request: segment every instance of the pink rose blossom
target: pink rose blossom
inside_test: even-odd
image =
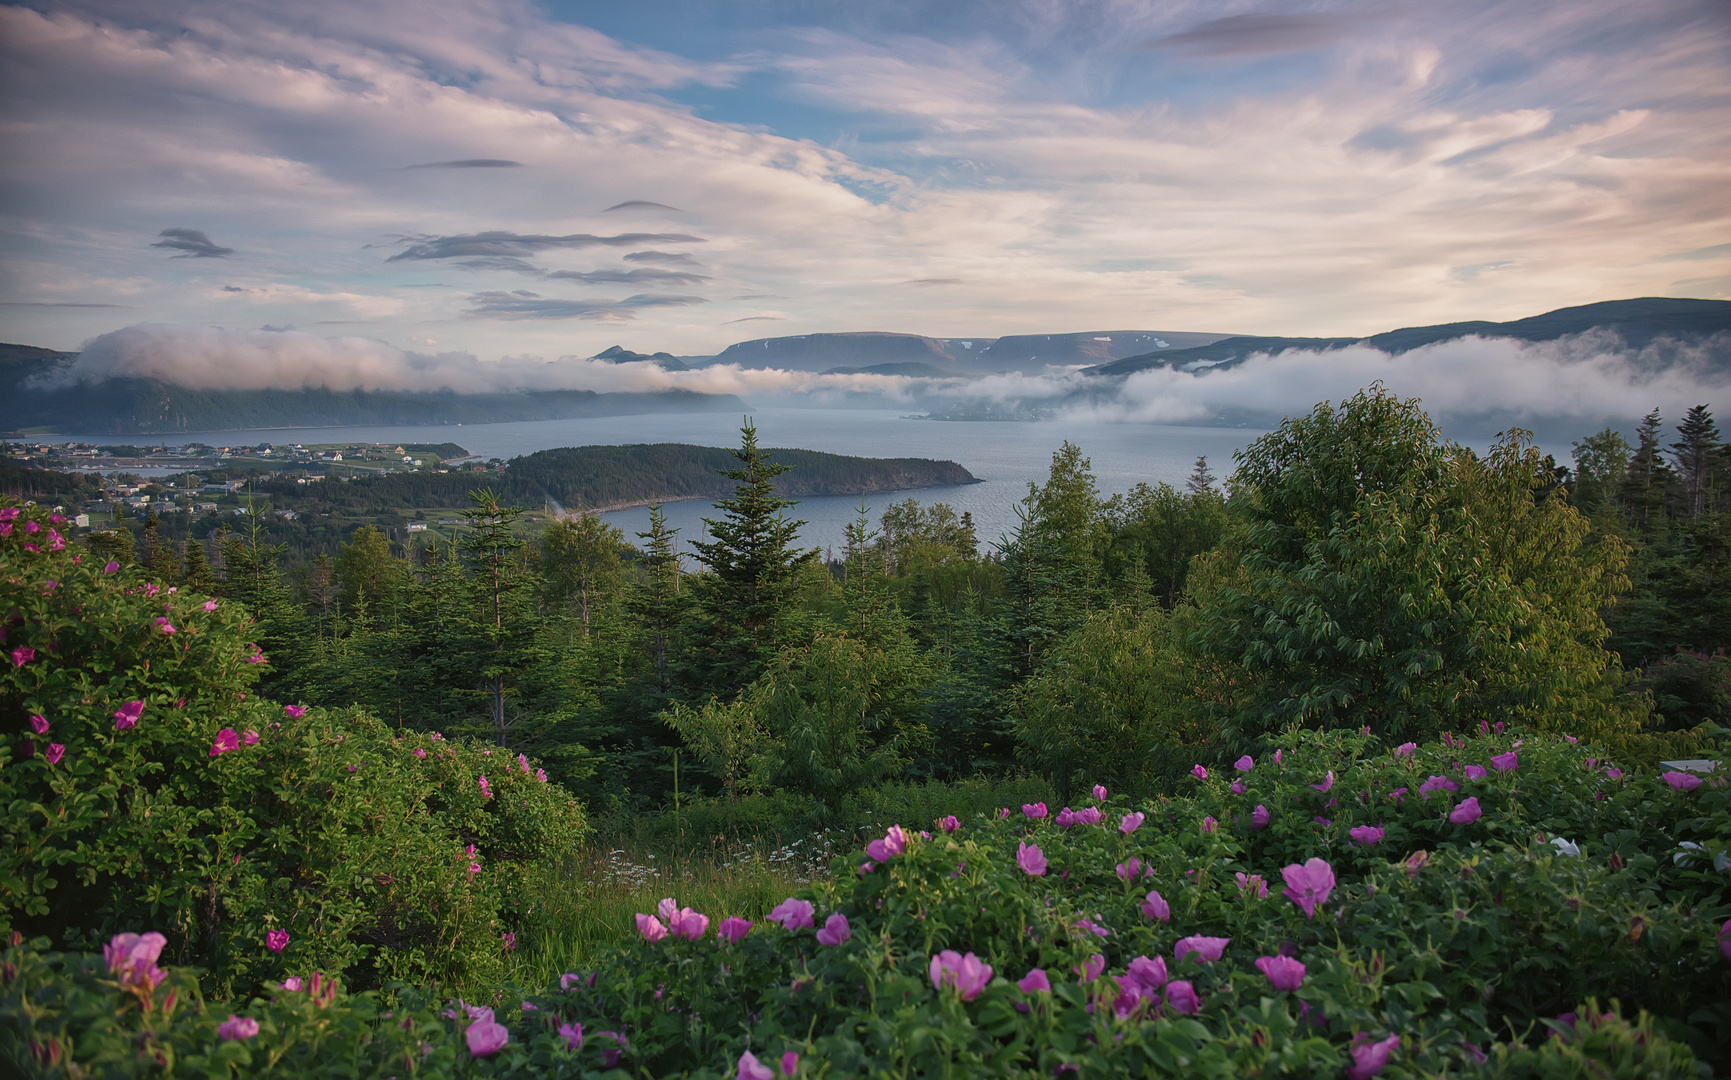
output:
[[[568,1049],[574,1051],[580,1049],[584,1040],[583,1032],[581,1023],[561,1024],[557,1032]]]
[[[1096,807],[1087,807],[1075,812],[1075,820],[1077,824],[1088,825],[1097,825],[1103,820],[1103,813]]]
[[[811,902],[790,897],[774,908],[767,917],[771,921],[780,923],[789,931],[814,927],[814,909]]]
[[[1032,820],[1042,819],[1046,817],[1048,813],[1048,808],[1044,802],[1029,804],[1023,804],[1022,809],[1025,818]]]
[[[1476,765],[1469,765],[1464,768],[1464,774],[1468,779],[1475,780],[1480,780],[1484,779],[1488,776],[1488,772],[1484,767]]]
[[[729,917],[722,920],[718,927],[717,936],[732,944],[736,944],[746,936],[752,928],[754,924],[750,921],[740,917]]]
[[[1199,764],[1194,764],[1191,772],[1198,780],[1206,780],[1208,777],[1208,770]]]
[[[1039,992],[1051,993],[1051,985],[1046,973],[1043,969],[1033,968],[1023,978],[1016,983],[1019,989],[1028,994]]]
[[[708,916],[699,913],[688,907],[683,907],[667,920],[668,931],[674,936],[690,940],[700,940],[707,931],[710,920]]]
[[[258,744],[260,740],[259,734],[254,730],[249,728],[242,734],[241,745],[246,746],[252,746]]]
[[[1385,837],[1386,833],[1382,827],[1365,825],[1355,827],[1349,830],[1349,835],[1353,841],[1367,847],[1376,845]]]
[[[1445,777],[1439,776],[1431,776],[1421,784],[1418,790],[1422,798],[1428,799],[1430,793],[1438,790],[1459,791],[1459,785]]]
[[[1351,1051],[1354,1064],[1346,1070],[1345,1076],[1350,1080],[1365,1080],[1378,1074],[1387,1063],[1393,1051],[1399,1048],[1401,1041],[1399,1034],[1391,1034],[1384,1040],[1372,1042],[1366,1033],[1355,1035]]]
[[[1250,772],[1254,767],[1254,759],[1249,755],[1243,755],[1235,763],[1234,768],[1240,772]]]
[[[20,646],[12,651],[11,657],[16,667],[20,668],[34,659],[36,654],[33,648]]]
[[[267,932],[266,939],[267,948],[276,953],[281,953],[290,942],[290,936],[287,931],[280,929],[274,929]]]
[[[209,752],[209,757],[215,757],[219,755],[239,748],[239,735],[231,728],[225,728],[220,731]]]
[[[1317,784],[1309,785],[1314,789],[1325,794],[1332,789],[1335,781],[1335,776],[1333,770],[1329,770],[1323,782]]]
[[[1178,1015],[1193,1015],[1200,1011],[1201,1001],[1192,984],[1186,980],[1175,980],[1167,984],[1165,991],[1166,1002]]]
[[[1682,791],[1693,790],[1702,783],[1702,779],[1698,776],[1678,771],[1668,771],[1660,775],[1662,779],[1675,790]]]
[[[980,961],[972,951],[962,956],[952,950],[944,950],[931,958],[929,975],[935,989],[942,990],[947,986],[955,989],[963,1001],[972,1001],[990,981],[994,969]]]
[[[1137,956],[1128,966],[1124,979],[1136,983],[1142,990],[1145,996],[1150,996],[1167,983],[1168,973],[1163,957],[1149,958],[1145,956]]]
[[[1128,835],[1136,831],[1146,818],[1143,812],[1133,812],[1122,816],[1118,830],[1124,835]]]
[[[1336,883],[1335,875],[1330,865],[1324,859],[1312,857],[1303,864],[1292,864],[1283,868],[1282,875],[1286,885],[1286,896],[1305,911],[1307,918],[1314,919],[1316,909],[1326,902]]]
[[[1092,787],[1093,797],[1098,801],[1105,802],[1108,797],[1108,789],[1103,785],[1097,784]]]
[[[48,732],[50,725],[48,721],[40,714],[32,714],[29,719],[32,730],[38,735],[44,735]]]
[[[1417,744],[1413,742],[1407,742],[1396,747],[1395,752],[1397,756],[1408,757],[1412,756],[1417,748]]]
[[[1202,821],[1200,829],[1203,835],[1211,835],[1216,832],[1218,825],[1218,820],[1211,816],[1205,816]]]
[[[1265,805],[1258,804],[1251,815],[1251,828],[1256,829],[1265,828],[1270,822],[1270,813]]]
[[[1075,968],[1081,983],[1089,983],[1098,979],[1105,969],[1105,961],[1102,954],[1093,954],[1080,965]]]
[[[1170,921],[1170,907],[1158,891],[1150,891],[1147,895],[1141,910],[1146,917],[1164,923]]]
[[[820,944],[833,947],[841,945],[850,939],[852,935],[852,931],[846,916],[840,913],[834,913],[827,918],[824,928],[816,932],[815,937]]]
[[[1241,795],[1246,793],[1248,789],[1246,785],[1240,781],[1233,781],[1230,785],[1230,790],[1235,794]]]
[[[1247,875],[1244,871],[1236,872],[1235,876],[1241,894],[1249,893],[1259,899],[1266,898],[1268,894],[1268,887],[1266,881],[1259,875]]]
[[[304,716],[308,707],[299,705],[286,705],[283,712],[289,717],[293,719],[298,719]]]
[[[1230,943],[1231,938],[1212,937],[1201,935],[1195,935],[1178,940],[1174,948],[1174,959],[1182,964],[1187,955],[1194,953],[1204,962],[1213,962],[1220,959],[1226,946]]]
[[[62,759],[65,752],[65,748],[64,744],[54,743],[50,743],[45,754],[45,759],[49,765],[57,765]]]
[[[1483,815],[1477,797],[1470,797],[1461,801],[1449,814],[1449,822],[1456,824],[1469,824],[1479,819]]]
[[[166,978],[167,972],[155,965],[167,941],[161,933],[151,932],[142,935],[129,933],[116,934],[104,948],[104,958],[110,972],[118,976],[120,982],[129,987],[137,989],[152,990]]]
[[[483,798],[492,798],[492,793],[489,781],[483,774],[478,777],[478,786]]]
[[[668,929],[658,918],[640,913],[636,913],[634,917],[639,935],[646,941],[650,943],[657,943],[668,937]]]
[[[1031,876],[1043,876],[1047,871],[1048,863],[1040,848],[1021,842],[1018,847],[1016,858],[1017,865],[1025,873]]]
[[[761,1063],[748,1049],[739,1058],[737,1064],[737,1080],[774,1080],[774,1073],[770,1067]]]
[[[536,768],[535,777],[537,781],[544,784],[548,782],[548,778],[546,772],[541,768]]]
[[[1507,753],[1494,756],[1490,759],[1493,767],[1500,771],[1512,771],[1518,767],[1518,757],[1513,751]]]
[[[261,1028],[257,1019],[240,1017],[231,1013],[228,1019],[220,1025],[217,1032],[220,1039],[224,1041],[235,1041],[255,1037]]]
[[[490,1009],[484,1009],[485,1016],[474,1019],[465,1032],[465,1039],[471,1055],[475,1057],[489,1056],[501,1050],[509,1041],[509,1030],[495,1020]]]
[[[954,815],[948,815],[942,818],[937,819],[936,823],[940,830],[945,833],[952,833],[959,830],[960,826],[958,818]]]
[[[1277,990],[1288,992],[1296,991],[1301,986],[1306,974],[1305,965],[1295,959],[1282,955],[1259,957],[1255,962],[1255,966],[1267,977],[1271,985]]]

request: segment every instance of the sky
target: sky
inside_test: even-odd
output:
[[[154,342],[200,355],[214,385],[228,368],[363,371],[375,358],[438,373],[477,359],[518,370],[611,347],[706,356],[744,339],[823,331],[887,330],[950,337],[1120,329],[1344,336],[1460,319],[1514,319],[1573,304],[1636,296],[1731,297],[1731,6],[1720,0],[1380,0],[1301,3],[1098,0],[762,0],[736,3],[557,0],[79,0],[0,7],[0,340],[72,350],[98,339]]]

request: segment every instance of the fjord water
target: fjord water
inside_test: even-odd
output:
[[[888,504],[912,497],[924,503],[941,501],[973,516],[983,546],[1016,528],[1014,504],[1026,494],[1028,482],[1044,482],[1053,453],[1067,438],[1089,457],[1102,494],[1124,493],[1139,482],[1181,484],[1199,455],[1206,455],[1216,475],[1230,474],[1232,453],[1263,433],[1259,429],[1103,423],[1089,420],[1024,422],[943,422],[908,419],[897,410],[772,407],[751,410],[761,444],[871,457],[915,457],[955,460],[982,483],[864,497],[873,523]],[[741,417],[726,413],[644,415],[482,425],[421,427],[387,426],[236,431],[147,436],[65,436],[76,441],[117,444],[200,442],[215,445],[370,442],[456,442],[481,458],[509,458],[552,447],[672,442],[725,447],[738,446]],[[791,515],[809,522],[801,534],[804,545],[840,548],[845,525],[857,515],[859,495],[804,498]],[[694,501],[667,505],[668,524],[681,530],[681,542],[701,537],[703,516],[716,516],[709,503]],[[648,528],[648,509],[636,508],[605,515],[628,535]]]

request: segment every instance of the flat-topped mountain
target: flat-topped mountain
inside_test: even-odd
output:
[[[825,333],[761,339],[733,344],[715,357],[713,363],[810,372],[912,374],[912,369],[893,370],[886,365],[919,365],[930,372],[960,375],[999,372],[1039,372],[1050,366],[1093,365],[1154,350],[1202,345],[1229,335],[1215,333],[1140,331],[1091,331],[1060,334],[938,338],[891,332]]]

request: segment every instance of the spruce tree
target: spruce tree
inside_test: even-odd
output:
[[[179,560],[172,544],[161,539],[159,535],[159,519],[153,509],[148,514],[144,531],[145,549],[145,564],[149,569],[152,578],[160,585],[175,585],[180,576]]]
[[[211,594],[217,591],[219,583],[210,565],[204,544],[196,537],[189,537],[185,543],[184,563],[185,567],[182,582],[187,589],[197,592]]]
[[[644,541],[643,578],[633,583],[628,598],[628,609],[642,634],[654,675],[655,694],[664,698],[672,691],[671,664],[675,631],[685,615],[685,599],[681,593],[679,560],[674,547],[677,529],[668,529],[662,506],[650,505],[650,530],[634,534]]]
[[[1681,487],[1681,500],[1685,516],[1695,519],[1707,511],[1712,491],[1712,479],[1723,443],[1707,405],[1692,407],[1677,428],[1678,440],[1670,445]]]
[[[1206,455],[1204,455],[1197,458],[1192,474],[1186,481],[1185,489],[1192,497],[1213,493],[1217,479],[1208,467]]]
[[[1637,430],[1637,445],[1629,463],[1621,489],[1621,500],[1631,518],[1642,531],[1649,533],[1663,525],[1667,496],[1673,477],[1660,449],[1661,418],[1659,410],[1655,409],[1644,417]]]
[[[757,444],[756,428],[748,419],[742,427],[742,447],[732,452],[740,466],[720,472],[737,483],[733,496],[715,503],[723,517],[704,520],[714,540],[693,542],[694,557],[710,571],[698,591],[694,638],[697,683],[700,692],[730,695],[752,682],[776,653],[794,637],[790,608],[798,572],[817,558],[818,550],[799,551],[793,547],[804,521],[787,519],[785,511],[798,503],[776,494],[773,480],[791,467],[774,462]]]

